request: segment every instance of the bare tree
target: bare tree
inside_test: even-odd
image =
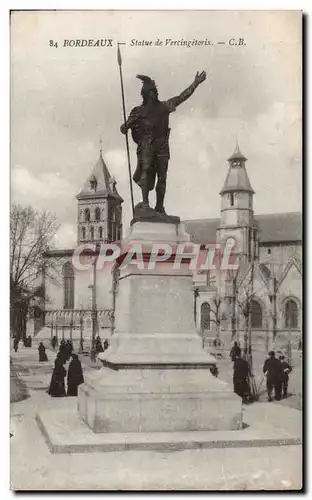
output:
[[[226,304],[226,299],[220,296],[221,295],[216,295],[216,297],[214,297],[210,303],[210,310],[212,314],[210,321],[216,325],[216,338],[218,341],[220,340],[221,322],[229,317],[229,312],[223,310],[222,312],[223,307],[222,307],[225,302]]]
[[[251,351],[251,339],[249,338],[251,333],[251,323],[252,301],[256,294],[254,288],[254,264],[252,263],[251,267],[251,271],[248,280],[244,280],[240,283],[239,287],[239,291],[236,298],[236,301],[239,309],[244,318],[245,327],[244,340],[244,354],[247,359],[248,353],[248,345]]]
[[[38,212],[30,206],[24,207],[14,204],[11,209],[10,220],[10,272],[11,312],[17,314],[18,310],[22,307],[27,309],[31,298],[42,296],[44,292],[42,279],[43,273],[47,276],[55,277],[56,267],[50,262],[48,266],[44,255],[52,246],[52,240],[58,228],[55,216],[46,211]],[[12,314],[11,315],[11,327],[12,325]]]

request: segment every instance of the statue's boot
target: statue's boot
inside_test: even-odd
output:
[[[166,215],[166,214],[163,203],[165,194],[164,189],[160,188],[156,188],[156,203],[155,210],[156,212],[161,214]]]
[[[149,191],[146,185],[141,188],[142,194],[142,207],[145,208],[149,208]]]

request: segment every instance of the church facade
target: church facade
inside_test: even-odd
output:
[[[302,256],[301,213],[290,213],[255,215],[253,209],[254,191],[249,180],[246,167],[246,159],[237,146],[229,161],[229,167],[225,182],[220,192],[220,219],[188,220],[184,223],[193,243],[200,246],[202,252],[207,252],[208,246],[224,248],[229,240],[235,243],[235,253],[238,271],[210,269],[194,273],[194,319],[197,331],[207,339],[219,337],[221,341],[227,343],[236,338],[242,342],[248,318],[250,318],[253,338],[263,344],[277,340],[281,344],[285,344],[290,335],[295,344],[301,337],[302,311]],[[115,295],[118,291],[111,266],[98,271],[92,266],[86,271],[73,266],[72,260],[75,249],[52,250],[46,254],[47,268],[54,271],[44,276],[45,300],[45,325],[39,334],[41,338],[51,338],[52,334],[65,338],[90,338],[92,333],[92,315],[96,307],[99,334],[103,339],[108,337],[114,332],[114,309]],[[77,197],[77,246],[83,246],[86,259],[90,258],[88,244],[114,242],[122,240],[122,199],[117,190],[115,181],[108,169],[100,152],[99,158]],[[251,308],[251,315],[246,312],[248,303]]]
[[[235,242],[234,250],[239,268],[237,272],[215,270],[199,273],[194,276],[195,303],[195,313],[197,329],[204,336],[213,337],[220,336],[220,340],[228,343],[234,339],[239,339],[242,344],[248,321],[250,321],[254,342],[284,347],[290,339],[296,346],[301,342],[302,308],[302,225],[300,213],[288,213],[255,215],[253,208],[254,191],[251,186],[246,169],[246,159],[237,146],[233,154],[229,159],[229,168],[224,185],[220,192],[220,218],[184,221],[193,242],[199,244],[204,249],[215,242],[217,246],[224,247],[229,239]]]

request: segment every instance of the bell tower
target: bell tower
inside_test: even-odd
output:
[[[251,186],[247,173],[245,165],[247,159],[240,151],[238,143],[234,152],[228,160],[229,167],[223,188],[220,192],[221,200],[221,214],[220,225],[217,229],[217,241],[221,246],[225,245],[227,238],[234,238],[236,243],[235,249],[238,260],[242,263],[250,262],[252,259],[257,257],[257,239],[256,228],[254,224],[253,201],[254,192]]]
[[[77,196],[78,204],[77,231],[77,243],[81,244],[93,242],[100,243],[107,243],[121,240],[122,236],[122,206],[123,200],[117,191],[115,179],[111,176],[102,156],[102,149],[100,149],[100,155],[91,173],[85,182],[83,188]]]

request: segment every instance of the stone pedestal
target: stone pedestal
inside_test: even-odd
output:
[[[157,264],[154,269],[149,269],[152,242],[169,243],[174,250],[179,243],[188,243],[189,237],[181,224],[138,221],[132,225],[130,234],[124,246],[128,248],[139,242],[144,246],[144,265],[121,265],[116,300],[116,330],[110,341],[110,347],[99,356],[103,364],[103,368],[87,378],[85,383],[79,387],[78,406],[80,416],[94,432],[160,432],[210,430],[232,430],[242,428],[242,400],[232,392],[232,388],[212,375],[210,370],[215,367],[216,360],[203,351],[202,342],[195,329],[193,299],[192,273],[187,262],[175,269],[173,263],[174,257]]]

